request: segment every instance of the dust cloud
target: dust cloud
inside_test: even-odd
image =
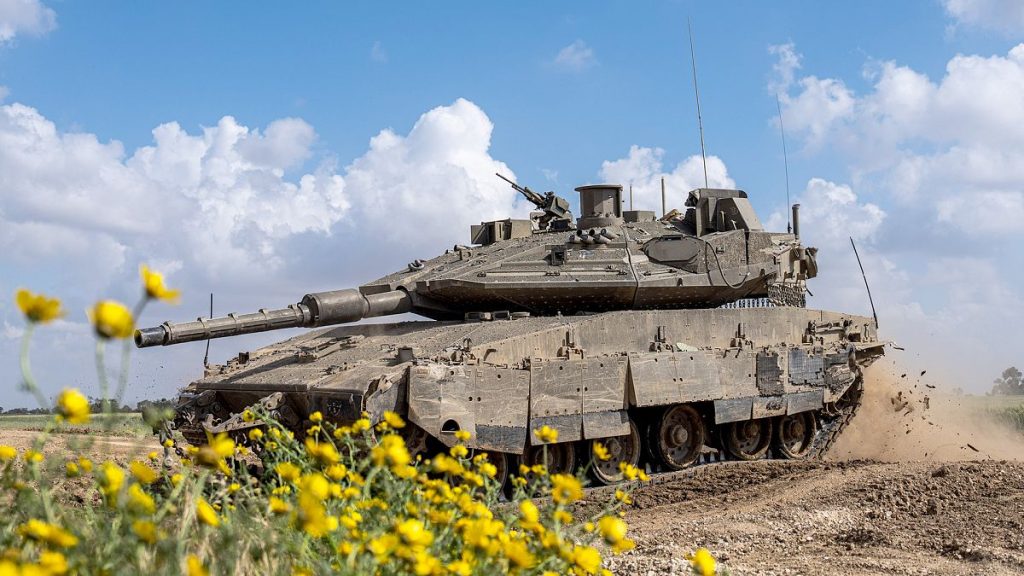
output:
[[[905,461],[948,461],[994,459],[1003,460],[1024,460],[1024,435],[996,421],[968,397],[951,395],[930,383],[927,374],[904,374],[892,362],[880,362],[867,369],[865,376],[865,392],[863,404],[846,431],[842,434],[829,454],[828,460],[867,459],[892,462]]]

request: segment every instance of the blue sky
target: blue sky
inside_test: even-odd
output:
[[[826,3],[814,2],[467,3],[249,3],[97,3],[0,0],[0,185],[0,294],[25,286],[65,297],[72,314],[37,345],[63,361],[39,367],[53,392],[64,382],[89,387],[91,346],[81,310],[101,296],[132,300],[138,264],[160,266],[187,295],[180,308],[148,311],[143,323],[195,317],[212,291],[233,310],[289,304],[308,291],[355,285],[465,239],[469,223],[527,209],[489,176],[498,168],[539,189],[553,188],[574,201],[573,186],[610,178],[638,187],[639,207],[656,208],[654,184],[665,175],[678,198],[696,184],[694,154],[699,154],[686,21],[693,23],[707,147],[716,183],[746,189],[765,222],[784,228],[785,185],[775,97],[780,94],[788,131],[791,194],[805,204],[805,240],[822,248],[823,275],[812,287],[815,306],[863,312],[867,307],[845,239],[852,234],[863,246],[887,335],[912,348],[903,362],[930,367],[944,383],[980,390],[1008,364],[1024,362],[1005,342],[1014,336],[1006,324],[1024,319],[1018,246],[1024,226],[1024,175],[1014,168],[1024,156],[1024,75],[1024,8],[1012,0]],[[138,353],[133,364],[138,396],[167,394],[197,372],[196,347]],[[0,302],[0,365],[14,367],[20,320],[10,301]],[[263,336],[214,346],[219,358],[274,339]],[[965,350],[984,365],[967,367],[950,359],[950,350]],[[28,404],[29,396],[4,392],[0,405]]]

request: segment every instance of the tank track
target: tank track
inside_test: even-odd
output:
[[[810,453],[807,458],[820,460],[825,457],[843,431],[847,427],[854,417],[862,404],[863,398],[863,378],[859,376],[849,390],[835,407],[837,413],[832,416],[825,416],[820,421],[821,428],[816,436]]]

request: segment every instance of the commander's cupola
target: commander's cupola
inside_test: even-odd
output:
[[[577,227],[583,229],[600,228],[622,224],[621,198],[623,187],[619,185],[605,184],[581,186],[575,189],[579,194],[581,215],[578,220]]]

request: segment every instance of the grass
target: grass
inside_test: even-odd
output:
[[[118,413],[107,416],[102,414],[93,415],[89,424],[81,425],[68,425],[62,428],[64,432],[80,434],[93,434],[129,437],[141,437],[153,435],[151,428],[143,421],[140,413]],[[0,415],[0,430],[42,431],[52,420],[52,416],[43,414],[37,415]]]

